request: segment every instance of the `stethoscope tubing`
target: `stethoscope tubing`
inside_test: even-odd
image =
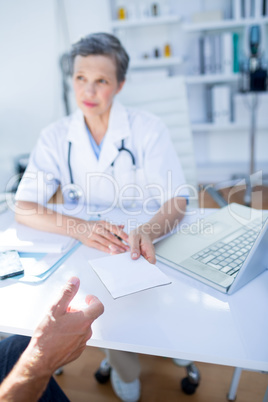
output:
[[[132,167],[135,173],[136,169],[136,161],[135,157],[131,151],[127,148],[125,146],[125,142],[123,138],[121,141],[121,147],[118,149],[119,153],[124,151],[128,153],[130,155],[132,163]],[[72,144],[69,140],[68,147],[68,166],[70,181],[70,185],[73,186],[75,185],[73,178],[73,176],[71,164],[71,152]],[[72,196],[69,197],[72,199],[77,199],[77,201],[80,197],[76,190],[75,189],[71,189],[70,191],[70,195],[72,192]],[[115,162],[119,155],[117,155],[117,156],[113,162],[111,163],[111,167],[114,168],[114,166]]]
[[[72,144],[70,141],[68,144],[68,166],[70,179],[70,183],[73,184],[74,184],[73,176],[72,172],[71,161],[71,150]]]
[[[129,153],[130,156],[132,161],[133,168],[135,169],[136,165],[136,161],[134,156],[132,152],[127,148],[125,146],[124,140],[123,138],[121,142],[121,146],[118,150],[120,155],[120,152],[124,151],[128,153]],[[116,160],[119,156],[118,154],[117,156],[113,162],[111,164],[112,167],[114,167],[114,164]]]

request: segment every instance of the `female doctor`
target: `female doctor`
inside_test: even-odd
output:
[[[159,118],[143,111],[127,108],[115,100],[115,96],[120,92],[124,85],[129,59],[128,55],[116,37],[105,33],[96,33],[82,39],[72,47],[71,56],[73,67],[73,87],[79,111],[60,120],[44,129],[32,154],[26,171],[22,179],[16,194],[16,218],[18,222],[41,230],[71,236],[86,245],[113,254],[124,252],[130,249],[132,259],[137,259],[141,254],[151,263],[156,263],[153,240],[165,233],[182,218],[186,207],[186,199],[178,195],[180,186],[184,184],[184,179],[180,164],[170,140],[168,131]],[[48,210],[46,204],[57,189],[60,184],[65,202],[74,202],[89,205],[92,210],[97,207],[103,211],[118,206],[125,208],[133,206],[133,201],[140,203],[141,208],[152,206],[159,209],[150,221],[127,234],[120,225],[114,225],[104,221],[87,221]],[[108,360],[112,368],[112,385],[119,398],[124,401],[138,401],[140,396],[139,364],[137,355],[125,352],[107,351]]]

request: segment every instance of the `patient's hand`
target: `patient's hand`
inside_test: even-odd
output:
[[[87,306],[80,310],[72,310],[69,306],[73,298],[78,291],[80,282],[78,278],[72,277],[65,285],[60,295],[36,329],[29,345],[27,349],[26,354],[33,357],[36,365],[39,361],[42,367],[51,374],[58,368],[76,359],[82,352],[85,349],[87,340],[91,337],[92,333],[91,324],[104,312],[104,307],[97,297],[90,295],[86,297]]]

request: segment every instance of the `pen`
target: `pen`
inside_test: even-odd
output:
[[[123,239],[119,236],[116,234],[114,234],[115,237],[122,242],[123,242]]]

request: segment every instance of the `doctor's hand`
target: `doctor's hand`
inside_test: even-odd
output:
[[[95,248],[102,251],[112,254],[117,254],[125,252],[129,250],[129,246],[122,241],[129,243],[128,242],[128,235],[123,231],[124,225],[115,225],[103,220],[101,221],[92,221],[88,222],[84,221],[82,227],[80,228],[84,230],[78,230],[76,238],[86,246]]]
[[[135,260],[139,258],[141,254],[148,262],[154,264],[156,263],[155,251],[149,231],[148,230],[147,231],[145,226],[141,225],[136,229],[130,232],[128,242],[130,246],[131,258]]]

